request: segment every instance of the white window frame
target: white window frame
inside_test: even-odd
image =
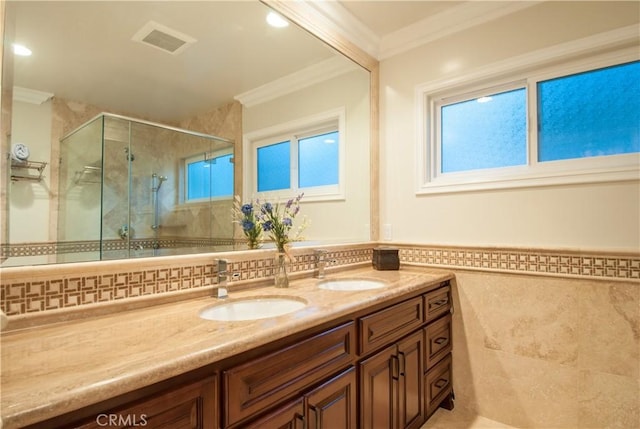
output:
[[[345,118],[345,108],[338,108],[255,131],[245,135],[243,139],[243,151],[245,155],[243,164],[246,174],[243,183],[244,195],[251,195],[258,198],[268,198],[287,199],[304,191],[304,201],[336,201],[345,199],[345,149],[346,145]],[[337,131],[339,136],[338,143],[338,184],[331,185],[301,188],[298,185],[298,140],[317,135]],[[257,179],[257,152],[258,148],[275,144],[290,140],[290,158],[291,162],[290,177],[290,188],[288,189],[258,192]]]
[[[191,204],[208,203],[212,201],[221,201],[233,199],[233,195],[217,197],[209,197],[194,199],[187,199],[188,189],[188,166],[190,163],[204,161],[228,155],[233,155],[233,149],[231,148],[221,150],[199,153],[183,158],[181,172],[182,182],[181,191],[182,195],[180,199],[183,204]]]
[[[638,26],[631,26],[623,29],[542,50],[493,65],[459,77],[423,84],[416,87],[417,136],[416,151],[417,184],[416,195],[492,189],[545,186],[578,183],[636,180],[640,179],[640,157],[639,153],[538,162],[537,103],[537,82],[624,63],[640,60],[637,46],[616,48],[637,37]],[[460,172],[440,173],[441,150],[439,126],[440,106],[468,99],[477,98],[485,94],[502,92],[524,86],[527,92],[527,164],[520,166],[482,169]],[[603,49],[603,45],[610,48],[602,54],[583,55]],[[559,63],[558,58],[569,58]],[[570,59],[579,55],[583,59]]]

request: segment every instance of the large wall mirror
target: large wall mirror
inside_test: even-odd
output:
[[[300,213],[308,219],[304,239],[313,243],[368,241],[371,237],[371,187],[370,176],[371,107],[370,73],[297,25],[273,26],[268,23],[269,6],[257,1],[63,2],[6,1],[2,74],[2,266],[104,260],[246,249],[240,231],[232,222],[233,195],[241,195],[244,201],[257,197],[282,200],[304,191]],[[278,184],[264,164],[273,171],[286,172],[287,185]],[[22,45],[32,52],[26,57],[13,50],[14,45]],[[279,150],[285,142],[289,150],[284,154]]]

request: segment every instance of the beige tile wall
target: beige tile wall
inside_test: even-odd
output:
[[[520,428],[640,428],[640,284],[636,282],[605,281],[491,273],[455,270],[454,301],[454,386],[457,406],[491,419]]]

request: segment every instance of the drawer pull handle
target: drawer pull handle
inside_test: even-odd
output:
[[[445,304],[449,301],[447,300],[449,299],[445,298],[434,302],[433,303],[432,305],[435,306],[440,306]]]
[[[448,384],[448,380],[443,378],[438,379],[434,385],[436,386],[434,387],[441,388],[447,385]]]
[[[446,337],[438,337],[438,338],[434,340],[434,344],[435,343],[439,345],[444,343],[448,341],[448,338]]]
[[[294,428],[297,429],[304,429],[305,427],[305,417],[297,413],[295,413],[294,422]],[[300,423],[300,425],[297,424]]]
[[[406,362],[406,357],[404,353],[402,352],[400,352],[398,353],[400,358],[399,361],[399,375],[401,376],[405,376]]]

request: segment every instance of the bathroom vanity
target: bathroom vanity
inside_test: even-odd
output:
[[[451,353],[451,273],[433,270],[374,271],[369,268],[340,273],[343,278],[366,278],[385,282],[385,287],[370,290],[342,291],[319,289],[317,279],[295,280],[290,289],[263,288],[231,293],[228,302],[248,297],[289,297],[305,301],[305,308],[276,318],[230,322],[199,319],[198,312],[216,302],[215,298],[201,298],[3,334],[3,359],[17,358],[19,354],[34,349],[46,362],[25,355],[22,364],[11,361],[3,376],[2,410],[5,428],[23,427],[42,428],[68,427],[97,428],[115,424],[119,427],[208,428],[419,428],[438,407],[453,408]],[[90,346],[82,356],[75,353]],[[82,344],[73,346],[73,337]]]

